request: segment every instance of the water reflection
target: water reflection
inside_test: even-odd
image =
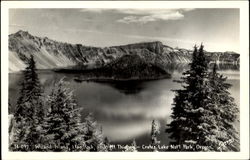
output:
[[[98,82],[96,83],[101,83],[101,84],[110,86],[115,89],[127,95],[130,94],[136,94],[140,92],[144,89],[145,89],[145,85],[143,83],[145,82],[139,81],[124,81],[122,82]]]
[[[186,70],[180,67],[176,71],[173,65],[169,70],[172,74],[172,78],[152,81],[140,82],[103,83],[87,82],[78,83],[74,81],[76,74],[68,74],[56,73],[49,71],[43,72],[39,72],[39,78],[44,88],[45,95],[49,94],[54,84],[64,77],[65,77],[65,81],[69,82],[68,85],[74,92],[79,106],[83,107],[82,116],[84,117],[89,112],[93,112],[95,117],[95,118],[102,127],[104,133],[112,143],[117,143],[130,144],[135,137],[138,145],[146,144],[150,144],[150,135],[151,123],[153,119],[157,120],[161,125],[161,133],[159,137],[162,143],[168,144],[169,141],[168,136],[164,131],[166,123],[170,121],[171,110],[174,94],[171,90],[181,88],[180,84],[173,82],[173,79],[179,79],[181,75],[182,70]],[[233,84],[232,88],[229,90],[234,98],[237,105],[239,106],[239,87],[240,82],[239,78],[240,76],[238,70],[225,70],[223,71],[219,71],[228,76],[228,82]],[[22,74],[9,74],[9,95],[10,103],[15,106],[19,91],[19,87],[18,82],[22,81]],[[13,112],[13,107],[10,111]]]

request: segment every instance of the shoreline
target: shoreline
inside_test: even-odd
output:
[[[73,79],[77,82],[81,82],[85,81],[90,82],[88,81],[97,82],[126,82],[141,81],[150,81],[154,80],[167,79],[172,77],[168,75],[164,75],[166,76],[155,77],[147,78],[125,78],[127,79],[123,78],[115,78],[103,77],[99,77],[83,78],[75,78]]]

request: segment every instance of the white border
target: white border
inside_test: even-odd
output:
[[[249,16],[248,1],[133,1],[87,1],[83,2],[77,1],[73,2],[67,1],[60,2],[56,1],[37,2],[31,1],[25,1],[21,2],[13,1],[9,2],[5,1],[1,3],[1,59],[1,94],[2,98],[1,105],[2,109],[1,113],[2,139],[2,159],[33,159],[68,159],[66,160],[75,159],[107,159],[111,160],[116,159],[189,159],[249,159]],[[226,152],[222,153],[214,152],[207,153],[207,152],[151,152],[139,152],[135,153],[119,152],[104,152],[106,153],[99,152],[95,153],[81,152],[62,153],[42,152],[43,153],[36,152],[28,153],[8,152],[8,118],[7,114],[8,110],[8,32],[8,9],[12,8],[240,8],[240,51],[241,55],[240,60],[240,73],[241,77],[240,82],[240,128],[241,152]]]

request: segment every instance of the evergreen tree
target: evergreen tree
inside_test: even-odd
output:
[[[18,97],[17,103],[14,114],[15,120],[16,125],[15,126],[17,131],[14,133],[13,142],[16,144],[11,144],[13,150],[13,145],[26,145],[29,147],[24,147],[26,151],[31,151],[35,150],[35,145],[40,143],[40,132],[39,128],[41,124],[44,114],[42,95],[42,91],[41,87],[36,70],[37,70],[33,56],[31,55],[30,59],[27,60],[27,66],[26,68],[23,72],[24,79],[21,83],[21,86],[19,98]],[[18,132],[22,133],[24,134],[18,134],[20,133]]]
[[[44,143],[50,145],[49,151],[77,151],[84,150],[83,148],[85,144],[83,139],[84,129],[83,123],[81,123],[81,116],[79,110],[81,109],[77,105],[72,92],[65,86],[63,80],[62,80],[57,83],[53,89],[51,94],[48,99],[48,104],[49,110],[45,118],[43,126],[44,133],[43,134]]]
[[[134,138],[132,144],[133,152],[137,152],[138,150],[137,149],[137,145],[135,140]]]
[[[86,128],[84,136],[85,136],[84,139],[88,151],[107,151],[107,148],[104,143],[104,139],[102,134],[100,130],[101,129],[98,129],[96,121],[94,121],[94,118],[91,112],[85,119],[85,128]]]
[[[35,61],[33,55],[31,55],[27,62],[27,66],[23,72],[24,78],[24,79],[21,84],[20,95],[18,99],[16,109],[15,116],[17,119],[17,121],[20,120],[20,117],[33,118],[35,115],[37,119],[38,117],[38,121],[42,120],[44,115],[41,98],[42,94],[42,92],[41,85],[36,72],[37,71]],[[29,106],[25,105],[25,103],[30,103],[33,105]]]
[[[225,122],[233,123],[236,118],[233,113],[235,111],[235,105],[228,91],[229,85],[225,83],[225,79],[218,76],[215,70],[211,74],[208,70],[208,64],[203,49],[203,45],[200,45],[199,51],[195,45],[193,55],[193,59],[190,65],[190,69],[182,74],[184,75],[179,82],[183,85],[183,89],[175,90],[176,94],[173,105],[172,122],[168,125],[167,132],[172,134],[169,136],[174,140],[173,144],[187,145],[191,145],[194,147],[189,149],[181,148],[178,150],[203,151],[217,151],[223,143],[225,134],[230,137],[232,131],[227,131],[228,126]],[[196,147],[201,146],[203,147]]]
[[[215,63],[213,69],[209,76],[210,82],[210,92],[208,96],[210,99],[207,105],[210,111],[210,116],[209,114],[205,115],[207,119],[210,123],[212,127],[209,128],[210,133],[206,136],[204,140],[208,146],[213,146],[210,150],[219,151],[239,151],[239,135],[234,125],[235,121],[237,121],[239,110],[234,102],[234,99],[229,94],[228,89],[232,86],[226,82],[227,78],[217,72],[217,66]],[[203,125],[202,127],[207,127]]]
[[[131,146],[126,145],[125,148],[125,150],[123,151],[128,152],[137,152],[138,150],[137,149],[137,145],[135,139],[133,139],[133,141],[131,145]]]
[[[112,151],[110,149],[110,142],[106,136],[104,139],[104,145],[106,146],[106,150],[108,151]]]
[[[28,132],[26,121],[27,121],[26,118],[22,118],[18,121],[15,121],[15,125],[13,127],[12,134],[10,142],[9,140],[10,144],[9,149],[12,151],[30,151],[30,147],[29,149],[26,141],[25,142],[26,138],[27,134],[28,136],[27,130]]]
[[[154,119],[152,122],[151,137],[151,145],[155,147],[154,151],[157,151],[157,147],[159,143],[160,145],[160,141],[157,140],[157,136],[158,136],[160,132],[159,127],[155,121]]]
[[[167,132],[171,133],[170,138],[175,140],[174,144],[186,144],[191,141],[197,143],[201,135],[198,134],[202,133],[197,127],[199,123],[199,117],[202,115],[204,99],[206,95],[205,87],[205,83],[204,79],[208,72],[207,69],[207,63],[203,51],[203,47],[202,44],[198,52],[196,47],[194,47],[193,58],[192,62],[190,64],[190,69],[182,74],[184,75],[179,82],[183,85],[183,89],[175,90],[176,94],[174,101],[174,107],[172,108],[173,112],[171,116],[173,120],[168,126]]]

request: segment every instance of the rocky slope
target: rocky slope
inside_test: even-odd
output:
[[[178,49],[167,46],[158,41],[154,42],[149,42],[109,47],[101,48],[95,47],[85,46],[81,44],[72,44],[55,41],[50,39],[46,37],[43,38],[31,35],[27,32],[22,31],[18,31],[17,33],[9,35],[9,71],[12,72],[19,71],[25,68],[25,62],[31,53],[33,54],[37,63],[37,68],[42,69],[47,69],[83,65],[87,65],[95,67],[99,66],[103,66],[125,55],[131,55],[129,54],[137,55],[146,62],[154,64],[158,66],[166,67],[170,63],[186,63],[190,62],[192,56],[192,51],[184,49]],[[210,60],[215,62],[222,63],[226,63],[235,64],[239,63],[239,54],[232,52],[208,52],[206,53]]]

